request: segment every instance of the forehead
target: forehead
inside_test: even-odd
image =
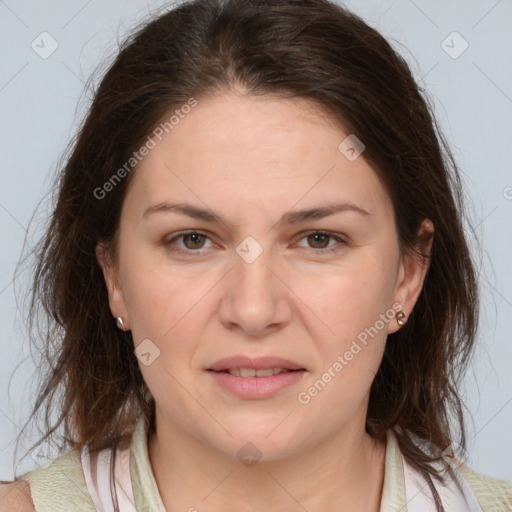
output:
[[[199,100],[160,140],[153,138],[155,145],[138,165],[128,194],[139,214],[150,204],[187,198],[210,205],[217,210],[238,212],[238,218],[246,211],[254,212],[263,208],[278,211],[291,208],[297,202],[304,207],[321,202],[350,201],[367,210],[390,210],[389,199],[375,172],[362,156],[351,162],[338,147],[349,135],[336,120],[316,104],[304,99],[282,99],[264,96],[251,97],[233,93],[225,93]]]

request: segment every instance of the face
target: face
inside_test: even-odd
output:
[[[382,184],[362,154],[354,160],[338,148],[348,135],[306,100],[280,100],[269,97],[252,98],[234,93],[225,93],[202,100],[161,140],[138,165],[123,203],[116,262],[112,262],[98,249],[99,259],[104,271],[114,318],[121,315],[142,355],[139,366],[157,405],[157,424],[171,428],[233,457],[250,440],[268,460],[283,458],[332,437],[364,429],[369,390],[383,355],[387,334],[399,329],[394,315],[399,307],[408,315],[419,293],[426,270],[418,261],[400,254],[392,204]],[[248,366],[267,356],[288,361],[261,360],[261,366],[301,369],[269,377],[243,377],[216,370]],[[233,356],[246,357],[246,361],[221,362]],[[178,203],[189,209],[172,208]],[[334,207],[330,215],[323,210]]]

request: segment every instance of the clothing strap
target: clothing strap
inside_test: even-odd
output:
[[[87,488],[95,507],[98,512],[136,512],[130,469],[130,457],[131,451],[129,442],[122,442],[116,446],[91,454],[86,447],[81,452],[82,467]],[[447,475],[447,486],[442,485],[436,479],[432,479],[446,510],[450,512],[484,512],[481,506],[466,480],[457,467],[450,462],[456,480]],[[423,475],[409,464],[405,457],[401,455],[404,478],[406,507],[401,512],[435,512],[435,507],[431,491]]]
[[[455,478],[454,480],[447,474],[447,485],[443,486],[437,479],[432,479],[434,486],[438,492],[445,510],[452,512],[484,512],[483,509],[468,483],[457,467],[453,462],[448,461]],[[423,475],[409,464],[407,460],[402,456],[404,475],[407,512],[435,512],[436,508],[430,488]]]
[[[85,446],[81,453],[81,463],[87,488],[95,507],[98,512],[136,512],[135,502],[131,480],[130,463],[130,442],[124,442],[116,446],[92,453]]]

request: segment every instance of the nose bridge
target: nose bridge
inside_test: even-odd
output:
[[[274,275],[275,262],[273,262],[272,251],[264,248],[254,237],[248,236],[236,248],[236,253],[233,258],[233,268],[228,281],[228,288],[224,294],[221,312],[222,321],[230,325],[236,324],[242,329],[253,335],[266,330],[269,326],[283,323],[289,316],[285,297],[286,289]]]
[[[235,291],[237,291],[240,299],[244,300],[252,297],[252,300],[265,299],[266,303],[271,302],[274,291],[273,275],[269,268],[273,266],[272,259],[272,251],[268,248],[264,248],[262,243],[258,242],[253,236],[247,236],[236,248],[236,256],[234,259],[234,283]]]

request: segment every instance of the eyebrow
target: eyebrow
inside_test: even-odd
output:
[[[288,212],[283,215],[277,224],[282,225],[294,225],[309,220],[321,219],[334,214],[342,212],[354,212],[366,216],[370,215],[367,211],[352,203],[338,203],[307,209]],[[144,211],[143,218],[147,218],[151,215],[159,213],[173,213],[190,217],[212,223],[220,223],[227,224],[221,215],[217,214],[211,210],[202,208],[186,203],[175,203],[164,202],[151,206]]]

